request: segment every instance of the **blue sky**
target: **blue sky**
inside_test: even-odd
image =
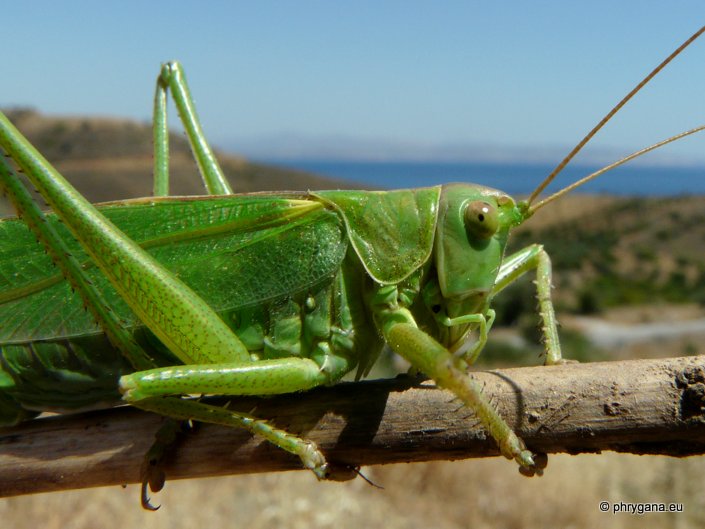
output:
[[[0,106],[23,105],[56,114],[101,114],[149,120],[154,83],[160,62],[175,58],[183,62],[207,134],[218,147],[263,157],[280,155],[288,145],[289,154],[315,155],[317,147],[346,148],[352,155],[377,156],[387,148],[391,157],[421,152],[501,152],[552,156],[574,145],[627,91],[676,46],[705,23],[705,6],[702,1],[478,2],[311,2],[159,1],[130,0],[118,2],[64,1],[6,2],[2,11],[3,71],[0,89]],[[705,36],[672,65],[616,118],[593,144],[592,152],[604,150],[626,153],[705,122]],[[661,160],[705,163],[705,136],[685,141],[661,154]]]

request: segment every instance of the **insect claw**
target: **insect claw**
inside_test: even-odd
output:
[[[372,486],[379,489],[384,490],[384,487],[375,483],[370,479],[368,478],[361,472],[359,467],[354,467],[351,469],[367,483]]]
[[[147,490],[148,480],[143,480],[141,487],[141,503],[142,507],[146,510],[152,511],[156,511],[160,509],[161,505],[156,506],[156,507],[151,504],[151,499],[148,494]]]
[[[326,474],[324,479],[332,481],[349,481],[359,476],[367,483],[372,486],[379,489],[383,489],[385,488],[375,483],[361,472],[359,466],[354,466],[346,464],[327,463],[325,470]]]
[[[161,462],[158,458],[154,457],[148,459],[143,462],[141,474],[142,483],[141,484],[141,505],[146,510],[155,511],[159,509],[161,505],[155,507],[151,503],[151,499],[148,493],[148,488],[154,493],[161,491],[165,485],[166,477],[164,472],[161,468]]]

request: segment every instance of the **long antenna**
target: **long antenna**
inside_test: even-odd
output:
[[[668,138],[650,146],[639,150],[580,179],[537,203],[528,210],[533,214],[537,210],[554,200],[593,179],[633,159],[665,145],[695,133],[705,130],[705,126],[699,126],[699,127],[689,130]]]
[[[680,46],[653,70],[633,89],[588,133],[542,182],[531,195],[526,203],[530,205],[554,179],[583,147],[621,108],[655,76],[669,63],[705,31],[705,26],[703,26]]]

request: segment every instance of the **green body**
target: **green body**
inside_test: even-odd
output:
[[[155,198],[105,204],[96,208],[85,200],[0,113],[0,147],[24,173],[51,208],[52,214],[43,214],[10,165],[0,158],[0,182],[22,219],[0,220],[0,424],[12,425],[43,410],[78,409],[120,401],[179,420],[195,420],[245,428],[297,456],[320,478],[329,477],[329,464],[315,445],[254,416],[182,397],[201,394],[262,395],[296,392],[335,382],[354,369],[359,378],[367,373],[385,344],[469,406],[508,458],[514,458],[529,475],[542,469],[466,370],[482,350],[494,318],[491,299],[522,274],[534,269],[547,352],[546,363],[561,362],[554,314],[550,299],[551,262],[538,244],[504,257],[509,231],[532,214],[527,203],[516,203],[502,192],[469,183],[387,192],[343,191],[234,195],[203,136],[180,65],[167,62],[158,76],[155,103]],[[168,197],[166,91],[171,90],[208,193],[206,197]],[[143,470],[143,484],[158,488],[163,479],[149,466]],[[143,505],[150,505],[143,488]]]
[[[329,372],[331,383],[355,368],[360,377],[368,372],[384,344],[381,331],[375,327],[372,304],[376,285],[392,285],[404,291],[404,303],[424,329],[447,346],[462,340],[469,326],[462,326],[453,341],[418,294],[425,288],[438,291],[438,258],[446,268],[454,253],[448,242],[435,246],[438,214],[442,195],[463,190],[464,200],[494,200],[503,194],[479,186],[451,186],[392,192],[334,191],[305,194],[256,194],[219,197],[157,198],[118,202],[99,207],[101,213],[187,284],[218,313],[256,359],[309,357]],[[36,411],[62,411],[119,402],[118,378],[134,369],[111,343],[24,222],[18,219],[0,220],[0,238],[3,250],[0,260],[0,381],[0,424],[12,424]],[[134,337],[162,367],[180,361],[144,326],[54,214],[47,218],[71,246],[71,253],[83,264],[90,279]],[[478,258],[478,269],[471,274],[449,273],[460,286],[445,287],[474,292],[464,308],[465,313],[485,312],[506,240],[506,230],[488,242],[497,248],[489,264]]]

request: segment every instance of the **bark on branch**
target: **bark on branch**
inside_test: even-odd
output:
[[[705,453],[705,356],[658,360],[645,360],[512,369],[474,373],[510,424],[534,451],[579,453],[609,450],[642,454],[665,454],[678,457]],[[471,412],[446,392],[429,383],[402,377],[392,380],[342,384],[301,394],[264,399],[232,399],[232,406],[272,420],[277,425],[316,441],[331,462],[353,466],[389,463],[493,456],[499,454],[495,444],[477,423]],[[141,462],[163,418],[130,408],[123,407],[95,412],[33,420],[16,428],[0,430],[0,496],[138,482]],[[242,431],[202,424],[195,433],[186,435],[166,467],[168,479],[271,471],[301,468],[298,459]]]

